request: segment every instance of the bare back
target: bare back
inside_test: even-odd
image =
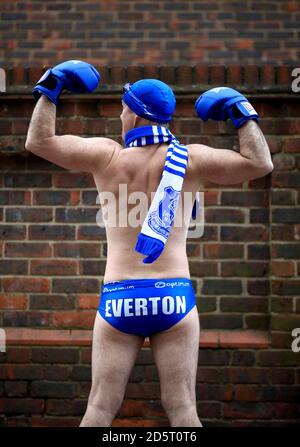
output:
[[[116,226],[111,225],[106,222],[106,231],[108,248],[106,269],[103,282],[134,278],[190,277],[186,249],[186,241],[189,219],[191,215],[192,207],[196,192],[199,186],[199,180],[192,168],[192,158],[190,152],[187,169],[183,185],[182,192],[190,191],[192,199],[184,203],[184,208],[180,202],[177,213],[182,213],[182,225],[173,225],[164,250],[158,259],[153,264],[143,264],[144,256],[134,250],[137,238],[151,202],[151,196],[157,190],[163,171],[168,145],[163,144],[125,149],[119,146],[105,172],[100,175],[94,174],[94,178],[100,197],[102,192],[113,193],[116,200]],[[127,218],[137,205],[133,197],[134,203],[129,204],[125,201],[120,189],[119,185],[126,189],[128,197],[135,192],[143,192],[147,197],[148,207],[143,209],[138,217],[139,223],[136,227],[126,224]],[[115,205],[109,200],[102,205],[102,213],[107,216],[114,211],[110,208]]]

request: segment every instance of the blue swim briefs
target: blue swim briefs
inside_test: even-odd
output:
[[[110,282],[102,285],[100,302],[98,310],[102,317],[115,328],[123,332],[148,337],[155,333],[168,329],[180,321],[196,304],[196,300],[192,283],[190,279],[184,278],[169,278],[165,279],[135,279]]]

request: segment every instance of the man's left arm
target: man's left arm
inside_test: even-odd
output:
[[[45,159],[66,169],[74,170],[73,169],[91,173],[103,170],[108,166],[116,151],[119,145],[116,141],[104,137],[86,138],[70,135],[57,136],[55,133],[56,107],[46,96],[42,95],[39,99],[34,109],[28,131],[25,147],[27,150]]]

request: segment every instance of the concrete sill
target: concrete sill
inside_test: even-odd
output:
[[[92,330],[63,329],[59,330],[47,329],[15,328],[4,328],[6,336],[6,344],[22,346],[26,345],[39,346],[91,346],[92,338]],[[200,347],[205,348],[253,348],[257,349],[268,348],[271,344],[268,332],[249,330],[201,330],[200,335]],[[149,339],[145,338],[144,347],[150,347]]]

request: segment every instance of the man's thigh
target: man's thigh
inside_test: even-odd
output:
[[[130,374],[135,363],[136,358],[144,342],[144,337],[124,333],[116,329],[104,320],[97,311],[93,333],[92,358],[92,386],[88,404],[105,406],[113,411],[115,405],[118,406],[123,399]]]
[[[200,328],[198,311],[196,305],[182,320],[180,320],[176,325],[165,331],[154,334],[150,338],[150,342],[152,349],[160,380],[162,403],[166,406],[178,405],[182,401],[195,403],[196,394],[195,390],[198,359],[199,345]]]

